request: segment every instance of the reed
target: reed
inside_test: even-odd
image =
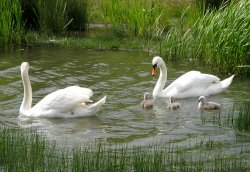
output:
[[[244,103],[234,110],[234,114],[235,118],[233,123],[234,123],[235,128],[242,133],[248,133],[249,135],[250,131],[250,102],[246,102]]]
[[[246,0],[229,3],[226,7],[222,6],[219,10],[208,10],[188,29],[181,27],[169,31],[163,39],[162,46],[164,47],[163,54],[168,57],[174,56],[191,58],[201,60],[207,64],[212,66],[216,66],[217,71],[224,74],[235,73],[240,74],[247,70],[240,70],[237,66],[250,63],[249,52],[250,46],[249,42],[250,38],[249,29],[250,31],[250,22],[249,18],[250,2]]]
[[[65,30],[70,21],[68,18],[66,9],[67,5],[67,1],[65,0],[52,0],[54,1],[46,0],[37,0],[37,9],[38,21],[40,26],[40,30],[45,33],[50,34],[62,34]]]
[[[72,31],[85,31],[88,20],[88,14],[87,10],[88,6],[88,1],[86,0],[67,0],[67,16],[70,21],[69,25],[67,26],[67,30]]]
[[[129,146],[125,144],[119,144],[111,145],[101,141],[92,142],[79,145],[75,145],[72,147],[65,147],[59,146],[54,142],[48,141],[38,133],[33,130],[27,129],[1,128],[0,133],[0,170],[3,171],[110,171],[194,171],[222,171],[236,171],[234,170],[243,171],[250,168],[248,161],[249,161],[249,152],[244,151],[244,146],[242,145],[242,152],[239,154],[225,156],[223,153],[224,149],[227,149],[227,145],[219,141],[210,140],[206,141],[199,141],[194,145],[178,146],[178,143],[155,143],[143,146]]]
[[[0,50],[2,49],[6,50],[11,48],[16,45],[19,45],[21,41],[23,34],[23,26],[21,16],[22,12],[21,11],[21,5],[19,0],[15,0],[11,1],[7,0],[1,0],[0,3]]]
[[[164,28],[164,26],[169,21],[167,13],[166,14],[165,4],[158,0],[152,1],[147,0],[145,1],[135,1],[131,0],[125,1],[121,0],[115,1],[116,0],[108,1],[107,0],[102,2],[102,10],[105,22],[112,24],[112,29],[116,32],[122,33],[126,36],[135,37],[147,37],[151,36]]]
[[[236,4],[232,3],[225,8],[221,7],[218,11],[212,13],[208,12],[194,25],[194,32],[200,35],[203,33],[203,36],[199,36],[199,42],[201,42],[205,50],[204,55],[208,64],[212,64],[215,66],[219,66],[219,71],[223,73],[229,73],[233,71],[238,72],[236,66],[243,64],[247,64],[250,62],[249,53],[250,46],[249,41],[250,37],[249,33],[250,27],[249,13],[250,7],[250,1],[244,0],[236,3]]]

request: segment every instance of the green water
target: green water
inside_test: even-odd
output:
[[[131,144],[144,144],[161,141],[175,142],[181,145],[191,145],[199,140],[214,140],[226,145],[225,149],[236,148],[242,143],[246,144],[246,149],[249,149],[249,137],[238,137],[235,131],[231,125],[224,124],[227,118],[224,114],[233,107],[234,102],[240,102],[249,101],[250,80],[241,80],[236,77],[229,89],[224,93],[208,97],[209,100],[218,102],[222,104],[222,108],[221,112],[216,111],[210,112],[202,112],[197,109],[197,98],[180,99],[181,109],[177,111],[167,110],[166,99],[156,99],[153,110],[143,110],[139,104],[143,97],[144,92],[152,92],[157,79],[151,77],[151,62],[153,55],[148,55],[147,53],[122,51],[103,51],[74,49],[52,48],[31,48],[6,54],[0,54],[0,126],[25,127],[32,127],[45,134],[48,139],[54,139],[60,144],[72,145],[75,143],[82,143],[92,141],[98,139],[108,143],[113,143],[117,142]],[[26,119],[18,118],[19,107],[22,101],[23,91],[20,73],[20,66],[23,61],[27,61],[31,64],[29,72],[33,91],[33,105],[43,98],[46,95],[56,90],[67,86],[76,85],[90,88],[94,91],[93,101],[97,100],[107,94],[107,102],[96,115],[92,117],[71,119]],[[190,70],[198,70],[214,74],[212,70],[192,64],[192,62],[177,64],[167,64],[168,68],[168,84],[182,74]]]

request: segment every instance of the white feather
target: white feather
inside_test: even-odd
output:
[[[155,87],[153,91],[153,96],[156,97],[173,97],[178,98],[197,97],[202,95],[206,96],[214,94],[220,93],[226,90],[231,83],[234,76],[234,75],[222,81],[216,76],[209,74],[204,74],[198,71],[191,71],[184,74],[178,78],[167,87],[164,89],[165,84],[167,79],[167,68],[164,62],[161,57],[157,56],[153,58],[152,64],[155,65],[160,68],[160,75]]]
[[[51,118],[60,117],[64,118],[73,117],[89,116],[95,114],[100,107],[104,104],[106,100],[106,95],[99,101],[91,105],[87,105],[87,103],[92,102],[90,99],[93,95],[92,89],[76,86],[72,86],[62,89],[61,89],[49,94],[46,96],[31,109],[32,97],[32,92],[30,83],[28,75],[29,64],[27,62],[23,62],[21,66],[21,72],[24,88],[24,96],[22,104],[20,108],[20,114],[23,115],[33,117],[42,117]]]

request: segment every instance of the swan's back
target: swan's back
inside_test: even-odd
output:
[[[38,116],[47,116],[50,114],[62,114],[67,113],[78,106],[82,103],[93,102],[89,99],[93,94],[92,90],[85,88],[77,86],[71,86],[66,88],[58,90],[49,94],[46,96],[31,109],[32,110],[32,114],[36,114]]]
[[[165,94],[167,98],[168,97],[184,98],[189,97],[194,97],[202,95],[209,96],[207,95],[216,94],[222,92],[231,84],[233,76],[227,79],[229,83],[225,83],[225,79],[224,81],[220,81],[220,79],[216,76],[208,74],[204,74],[198,71],[191,71],[184,74],[178,78],[166,88],[163,90],[163,94]]]

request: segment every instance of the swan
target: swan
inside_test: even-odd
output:
[[[39,102],[35,106],[31,107],[32,103],[32,90],[30,82],[28,73],[29,69],[29,63],[24,61],[21,65],[21,75],[23,84],[24,94],[22,102],[19,110],[19,114],[30,117],[56,118],[64,118],[81,117],[94,115],[105,102],[106,100],[106,95],[101,99],[95,103],[91,104],[90,98],[93,94],[92,90],[88,88],[85,88],[77,86],[70,86],[63,89],[60,89],[47,95]]]
[[[174,97],[170,97],[169,100],[169,102],[167,108],[170,109],[175,110],[180,109],[180,104],[177,102],[176,101]]]
[[[143,99],[140,105],[144,108],[147,109],[151,109],[153,107],[153,103],[152,102],[149,98],[149,94],[150,93],[146,92],[144,94],[144,101]]]
[[[234,75],[233,75],[226,79],[222,81],[216,76],[209,74],[204,74],[198,71],[190,71],[184,74],[178,78],[167,87],[164,89],[165,84],[167,79],[167,68],[164,62],[161,57],[157,56],[153,58],[152,63],[153,67],[152,72],[152,76],[155,76],[157,67],[160,68],[160,75],[158,80],[154,88],[153,92],[153,96],[154,98],[159,97],[170,97],[181,98],[194,97],[198,97],[202,95],[207,96],[220,93],[226,90],[232,82]]]
[[[204,96],[200,96],[198,100],[199,104],[198,102],[198,109],[211,110],[217,110],[221,109],[221,105],[217,103],[213,102],[207,102],[206,103],[205,98]]]

